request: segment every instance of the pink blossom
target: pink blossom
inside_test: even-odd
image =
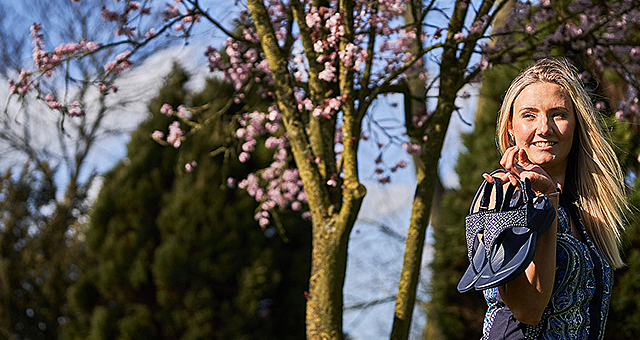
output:
[[[269,122],[265,124],[265,129],[271,133],[275,133],[279,130],[280,126],[278,123],[271,123]]]
[[[310,11],[306,14],[305,19],[306,24],[309,28],[316,29],[320,27],[321,18],[320,17],[317,7],[311,7]]]
[[[402,148],[408,153],[411,154],[418,153],[421,149],[420,145],[409,143],[411,142],[405,142],[402,144]]]
[[[126,51],[116,56],[116,60],[109,62],[104,65],[104,71],[109,72],[120,73],[125,69],[130,67],[132,63],[128,59],[131,53],[130,51]]]
[[[88,51],[92,51],[102,46],[102,44],[94,41],[89,41],[91,42],[86,42],[84,45],[84,49]]]
[[[241,152],[239,156],[239,161],[243,163],[244,163],[250,159],[250,155],[246,152]]]
[[[531,23],[531,24],[526,25],[525,30],[527,33],[532,34],[536,31],[536,27],[535,23]]]
[[[297,180],[299,178],[299,174],[297,169],[286,169],[283,174],[282,179],[289,182]]]
[[[305,191],[300,191],[297,197],[298,200],[302,202],[306,202],[307,200],[307,196]]]
[[[154,37],[156,35],[156,31],[155,28],[151,28],[146,34],[145,32],[145,37],[148,38]]]
[[[453,39],[458,40],[458,39],[462,39],[466,38],[466,35],[464,33],[460,32],[459,32],[455,34],[454,33]]]
[[[250,140],[242,144],[242,150],[246,152],[251,152],[255,150],[256,140]]]
[[[227,187],[230,188],[234,188],[237,182],[238,181],[234,178],[231,177],[227,178]]]
[[[331,82],[336,80],[336,74],[335,76],[336,68],[329,62],[324,63],[325,68],[318,76],[319,78],[328,82]]]
[[[194,14],[192,14],[187,16],[182,19],[183,23],[188,23],[199,22],[200,20],[200,15]]]
[[[68,110],[68,115],[71,117],[77,117],[84,116],[85,114],[84,110],[78,107],[73,107]]]
[[[54,96],[51,94],[47,94],[45,97],[45,101],[48,106],[52,109],[60,109],[62,106],[62,104],[56,101]]]
[[[188,111],[184,105],[180,105],[179,107],[178,105],[178,111],[177,116],[180,117],[185,117],[187,116],[189,111]]]
[[[158,130],[155,130],[152,134],[152,138],[158,140],[162,140],[164,137],[164,133]]]
[[[131,27],[121,26],[114,29],[114,35],[117,36],[122,36],[133,37],[135,34],[135,29]]]
[[[305,98],[301,103],[303,106],[305,110],[310,111],[314,109],[313,104],[311,100],[307,98]]]
[[[63,44],[60,45],[54,49],[54,53],[59,54],[64,54],[62,55],[74,53],[79,50],[81,46],[78,43],[72,42],[73,43]]]
[[[35,23],[30,27],[30,35],[31,37],[35,37],[39,36],[39,33],[42,28],[41,24]]]
[[[265,141],[265,146],[268,148],[275,148],[280,146],[281,145],[281,141],[277,138],[272,136]]]
[[[168,104],[166,103],[161,107],[160,112],[168,116],[170,116],[173,114],[173,110],[171,106]]]
[[[180,128],[180,124],[178,121],[174,121],[169,127],[169,134],[167,137],[167,142],[171,144],[176,148],[178,148],[181,144],[181,138],[184,134],[184,133]]]
[[[182,23],[178,23],[172,28],[176,31],[183,31],[184,29],[184,25]]]
[[[193,171],[197,165],[197,162],[195,161],[191,161],[193,162],[186,163],[185,166],[185,171],[189,173]]]
[[[259,224],[261,227],[265,227],[270,224],[270,223],[269,219],[265,218],[260,218],[259,220]]]

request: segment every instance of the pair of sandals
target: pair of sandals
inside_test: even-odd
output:
[[[500,286],[513,280],[523,273],[533,259],[538,238],[548,230],[556,217],[556,212],[546,196],[536,196],[528,179],[524,181],[517,179],[519,190],[511,183],[503,193],[503,182],[495,174],[506,171],[500,169],[491,173],[494,183],[490,183],[485,180],[477,191],[471,206],[469,214],[465,219],[468,256],[470,264],[457,286],[458,291],[462,293],[475,289],[482,290]],[[491,194],[495,188],[495,204],[493,208],[489,209]],[[479,211],[473,212],[479,198],[480,200]]]

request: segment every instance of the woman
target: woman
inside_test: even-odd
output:
[[[544,59],[527,68],[512,83],[505,96],[498,119],[497,139],[502,155],[501,164],[507,172],[501,179],[515,184],[515,178],[528,179],[537,195],[547,195],[557,212],[557,217],[547,232],[538,239],[534,258],[523,273],[514,280],[499,287],[485,290],[484,295],[489,307],[485,316],[483,339],[602,339],[609,306],[613,277],[613,270],[623,265],[618,248],[627,205],[622,172],[612,149],[604,138],[596,117],[596,112],[573,67],[565,61]],[[492,183],[491,177],[485,173],[485,178]]]

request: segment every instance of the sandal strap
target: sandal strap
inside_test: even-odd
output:
[[[483,235],[485,247],[486,255],[489,256],[498,237],[506,230],[515,227],[521,227],[530,228],[527,224],[527,215],[522,213],[520,209],[489,213],[483,215],[486,227]]]
[[[492,176],[500,172],[507,172],[501,168],[492,172],[491,175],[494,179],[494,183],[490,183],[484,180],[476,193],[471,205],[470,211],[472,211],[478,199],[481,199],[479,211],[489,211],[488,208],[493,187],[496,187],[496,203],[495,208],[490,211],[492,211],[501,206],[503,199],[503,185],[500,178]],[[473,218],[465,220],[466,232],[466,237],[468,258],[470,262],[473,261],[473,257],[478,243],[477,238],[479,233],[483,232],[486,225],[479,220],[477,221]],[[470,212],[470,216],[476,215]],[[482,196],[479,195],[482,191]]]

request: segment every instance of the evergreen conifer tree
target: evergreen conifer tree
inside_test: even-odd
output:
[[[304,292],[308,281],[310,256],[310,227],[297,214],[281,213],[282,225],[297,225],[280,233],[277,229],[260,230],[253,217],[257,203],[244,192],[227,187],[227,175],[241,178],[270,157],[269,149],[259,152],[248,162],[240,165],[232,155],[235,147],[230,134],[236,122],[233,115],[241,105],[255,105],[259,100],[250,98],[229,108],[225,107],[234,89],[220,80],[209,80],[203,92],[190,98],[195,106],[209,103],[206,110],[193,113],[195,120],[210,119],[213,123],[193,128],[179,149],[162,146],[148,137],[153,130],[163,130],[174,118],[159,113],[164,102],[175,107],[187,97],[184,84],[188,76],[177,67],[169,76],[159,95],[148,105],[152,116],[135,131],[128,146],[128,158],[107,174],[93,213],[87,239],[90,249],[96,254],[97,264],[75,288],[71,298],[86,319],[69,329],[69,334],[79,338],[102,339],[296,339],[304,337]]]

